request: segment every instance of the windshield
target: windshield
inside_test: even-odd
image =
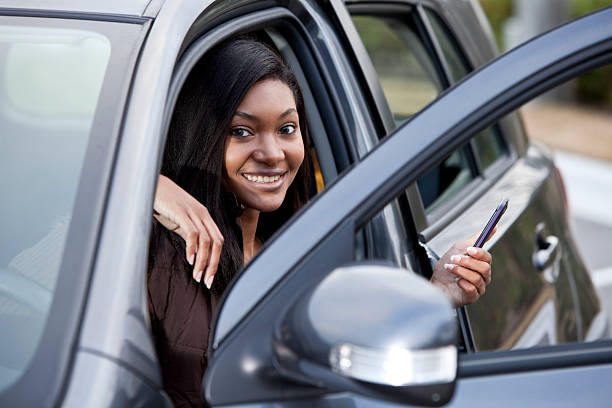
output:
[[[111,42],[100,33],[76,29],[12,25],[0,24],[0,223],[0,391],[18,379],[32,357],[39,343],[53,297],[86,150],[111,51]]]

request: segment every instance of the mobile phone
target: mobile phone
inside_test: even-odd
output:
[[[505,212],[507,208],[508,204],[508,199],[503,199],[497,207],[493,214],[482,231],[475,243],[474,246],[475,247],[481,248],[489,237],[500,219]]]

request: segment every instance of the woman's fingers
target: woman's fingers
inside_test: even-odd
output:
[[[208,266],[206,270],[206,274],[205,283],[209,290],[212,286],[214,277],[216,273],[218,266],[221,254],[222,247],[224,243],[224,238],[217,226],[212,220],[209,215],[209,221],[207,224],[207,226],[212,238],[211,247],[211,253]]]
[[[200,237],[202,233],[206,233],[197,225],[197,221],[192,220],[187,217],[179,221],[181,227],[175,231],[185,242],[185,255],[188,263],[193,266],[193,270],[192,274],[194,279],[198,281],[198,272],[204,268],[198,269],[199,265],[202,261],[201,257],[198,257],[198,250],[200,246]]]
[[[186,243],[186,258],[189,264],[193,266],[195,261],[195,256],[197,251],[198,233],[196,229],[192,227],[193,228],[189,228],[189,232],[182,236]]]
[[[191,214],[187,217],[181,218],[178,222],[181,227],[175,231],[180,236],[185,240],[186,246],[186,258],[189,264],[193,266],[192,275],[194,280],[201,282],[204,272],[208,265],[212,264],[215,268],[211,269],[213,276],[216,270],[219,260],[221,248],[223,241],[222,236],[216,225],[212,220],[207,211],[197,215]]]
[[[481,255],[485,259],[489,259],[488,261],[475,258],[471,256],[465,255],[453,255],[450,261],[457,265],[460,265],[481,275],[482,279],[483,279],[485,284],[489,284],[491,280],[491,276],[490,255],[486,251],[482,251],[486,253]]]
[[[198,235],[198,245],[195,264],[193,269],[195,276],[195,281],[201,282],[204,270],[209,261],[210,247],[211,243],[211,239],[209,233],[200,221],[200,231]]]
[[[460,278],[470,283],[477,291],[478,295],[483,295],[486,289],[486,285],[485,278],[479,273],[472,270],[459,265],[453,264],[445,264],[444,267],[451,272]]]
[[[479,296],[485,293],[486,287],[491,281],[491,265],[492,258],[490,253],[481,248],[468,247],[467,250],[468,255],[463,255],[455,254],[449,258],[452,263],[443,265],[446,269],[466,282],[458,284],[461,288],[470,292],[474,289]]]
[[[222,236],[220,240],[218,237],[212,241],[212,246],[210,254],[210,259],[206,271],[204,283],[210,289],[212,286],[219,262],[223,243]]]
[[[219,263],[223,242],[223,236],[216,225],[206,207],[168,178],[160,175],[158,179],[158,184],[154,204],[154,216],[164,227],[178,234],[186,242],[185,253],[187,262],[193,266],[192,275],[194,279],[199,282],[204,278],[205,283],[210,289]]]
[[[476,287],[471,283],[462,279],[457,282],[457,284],[463,291],[465,295],[463,298],[464,300],[462,303],[465,305],[474,303],[478,299],[480,295]]]
[[[209,289],[212,285],[220,260],[224,238],[209,213],[206,207],[166,177],[160,175],[154,206],[155,217],[168,229],[175,232],[184,239],[186,244],[185,255],[189,264],[193,266],[192,273],[193,279],[200,283],[204,278],[204,282]]]
[[[472,247],[468,247],[466,250],[470,257],[484,262],[490,264],[491,264],[492,260],[492,257],[490,253],[482,248]]]
[[[486,287],[492,282],[491,267],[492,257],[489,252],[481,248],[472,247],[479,234],[474,234],[473,236],[463,241],[455,243],[443,256],[435,265],[433,275],[431,279],[433,283],[441,287],[445,288],[456,307],[473,303],[481,296],[485,293]]]
[[[192,216],[196,217],[196,224],[199,230],[196,260],[194,267],[194,279],[199,282],[203,279],[206,286],[210,289],[219,263],[222,247],[224,240],[222,235],[217,226],[210,216],[206,208],[202,207],[198,214]]]

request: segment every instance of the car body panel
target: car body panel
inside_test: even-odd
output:
[[[84,1],[73,0],[2,0],[0,7],[8,9],[12,9],[32,12],[46,10],[44,11],[75,13],[90,13],[104,15],[118,15],[141,16],[144,12],[151,0],[128,0],[130,1],[114,0]]]
[[[154,385],[145,380],[140,376],[134,374],[132,368],[125,367],[121,361],[87,350],[80,350],[76,355],[73,370],[73,378],[66,392],[63,402],[63,406],[100,407],[172,407],[170,400],[160,389],[159,385]]]
[[[499,226],[496,235],[486,247],[490,249],[495,261],[495,279],[487,289],[487,294],[476,304],[469,306],[468,310],[477,350],[503,349],[570,342],[583,340],[588,327],[600,308],[592,286],[582,285],[579,292],[587,296],[577,300],[574,288],[577,275],[581,277],[588,273],[583,265],[574,258],[575,251],[565,249],[572,241],[568,230],[558,221],[566,219],[566,207],[556,199],[561,194],[552,162],[546,150],[534,143],[525,156],[518,159],[502,178],[493,185],[483,198],[477,201],[441,233],[428,242],[432,249],[439,253],[470,232],[481,229],[491,211],[491,203],[509,197],[511,204]],[[532,254],[536,251],[536,225],[543,221],[547,227],[547,234],[558,236],[561,242],[561,255],[553,267],[560,276],[550,283],[543,272],[535,269],[531,256],[520,256],[525,253]],[[544,329],[545,325],[536,318],[547,302],[552,302],[552,311],[544,321],[557,323]],[[528,327],[542,327],[540,334],[536,336],[532,331],[527,335]]]
[[[526,373],[499,375],[492,379],[488,377],[464,379],[458,382],[453,400],[444,407],[452,408],[469,407],[511,407],[544,406],[573,408],[577,406],[604,407],[612,397],[612,391],[609,386],[609,381],[612,365],[603,364],[592,366],[536,371]],[[351,408],[389,408],[414,407],[414,405],[391,403],[345,393],[336,393],[322,397],[283,402],[282,406],[288,408],[330,408],[334,407]],[[263,401],[249,404],[230,405],[226,408],[279,408],[279,403],[275,401]]]
[[[489,244],[496,260],[496,278],[489,288],[489,296],[479,303],[468,308],[476,348],[483,350],[523,347],[536,344],[554,344],[582,340],[587,329],[600,309],[592,286],[582,286],[581,291],[576,291],[576,281],[589,281],[588,273],[575,247],[568,229],[567,209],[559,205],[564,196],[563,188],[558,181],[551,154],[527,142],[522,128],[515,113],[500,123],[501,129],[516,152],[518,161],[512,162],[512,167],[516,167],[533,152],[539,151],[540,162],[548,168],[548,175],[530,187],[531,197],[517,196],[511,185],[523,185],[521,170],[517,174],[511,168],[504,172],[503,180],[496,180],[497,185],[486,185],[467,194],[469,206],[462,205],[460,212],[453,211],[454,220],[446,219],[442,224],[444,228],[435,233],[435,227],[426,229],[423,233],[428,243],[440,251],[454,239],[468,236],[482,227],[474,225],[477,219],[483,226],[490,211],[502,197],[510,198],[510,208],[517,206],[520,210],[520,217],[509,218],[507,213],[500,226],[511,224],[511,230],[506,237],[500,234]],[[541,223],[546,226],[546,234],[560,239],[560,256],[553,268],[560,277],[554,282],[548,282],[541,276],[534,281],[532,276],[543,275],[534,266],[532,262],[525,262],[519,267],[516,263],[526,259],[519,254],[536,253],[536,227]],[[554,312],[548,316],[557,323],[539,339],[519,340],[518,331],[524,331],[544,303],[544,297],[554,301]],[[523,285],[527,290],[521,292],[521,300],[509,301],[509,289],[524,279],[511,274],[518,274],[531,280],[531,285]],[[501,319],[490,314],[492,305],[503,305],[508,312],[505,317],[514,315],[514,321],[507,319],[502,323]],[[492,341],[490,334],[497,331],[490,328],[492,324],[498,328],[498,341]],[[459,33],[465,26],[458,23],[454,33]],[[480,61],[471,56],[472,66],[478,66]],[[535,307],[527,308],[525,302],[532,302]],[[511,174],[516,174],[517,180],[509,180]],[[463,46],[464,50],[469,54],[470,46]],[[528,152],[521,151],[526,147]]]
[[[489,377],[480,377],[461,380],[458,384],[456,394],[448,407],[460,407],[485,406],[490,400],[482,397],[483,390],[495,396],[495,406],[504,407],[510,407],[542,405],[558,407],[594,406],[605,406],[612,396],[612,391],[609,386],[609,379],[612,372],[612,365],[608,364],[525,372],[495,376],[493,379]]]

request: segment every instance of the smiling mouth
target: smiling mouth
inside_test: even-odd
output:
[[[264,176],[260,175],[248,174],[244,173],[243,176],[248,180],[252,182],[264,184],[276,182],[282,178],[284,174],[280,174],[268,176],[268,175]]]

